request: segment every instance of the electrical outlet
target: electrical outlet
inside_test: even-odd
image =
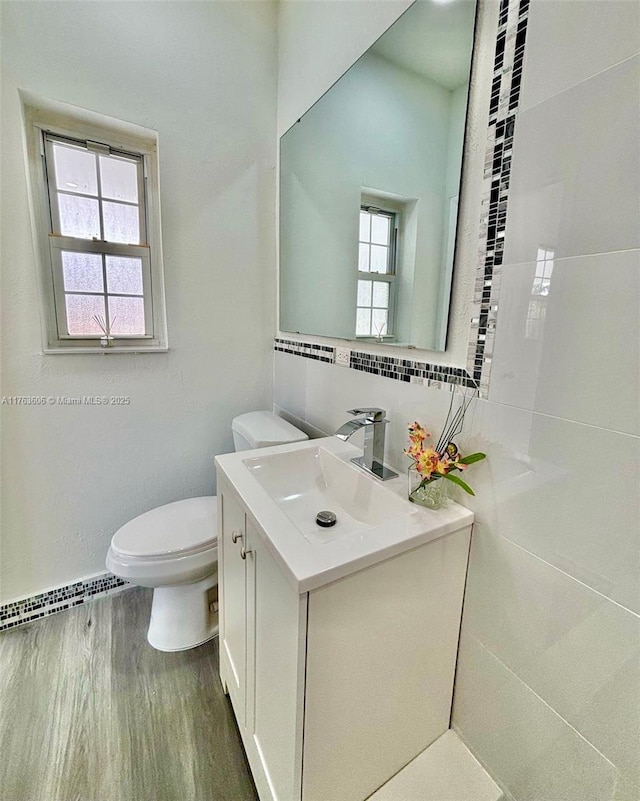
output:
[[[337,347],[335,350],[335,364],[340,366],[349,367],[350,365],[350,356],[351,352],[349,349]]]

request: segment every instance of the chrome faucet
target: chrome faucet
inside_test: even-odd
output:
[[[387,480],[399,475],[384,465],[385,427],[389,421],[385,417],[385,410],[378,408],[356,408],[347,412],[352,415],[365,415],[348,421],[335,432],[335,436],[346,442],[358,429],[365,428],[364,452],[362,457],[352,458],[352,462],[381,480]]]

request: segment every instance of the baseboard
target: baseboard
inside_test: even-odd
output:
[[[95,598],[112,594],[132,586],[124,580],[106,572],[69,584],[65,585],[19,600],[0,605],[0,631],[7,630],[82,604]]]

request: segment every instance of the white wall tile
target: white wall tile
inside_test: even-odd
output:
[[[640,784],[640,670],[640,618],[629,612],[506,540],[491,534],[483,525],[475,525],[465,601],[464,628],[572,725],[620,770],[628,781]]]
[[[467,505],[475,511],[478,521],[488,526],[492,532],[518,544],[591,587],[635,612],[640,611],[640,438],[634,437],[489,402],[480,402],[467,426],[468,430],[482,432],[468,443],[470,448],[484,450],[488,455],[487,461],[475,466],[468,476],[476,492],[476,498],[468,498]]]
[[[635,54],[640,53],[640,4],[630,0],[535,0],[530,7],[527,34],[527,50],[521,97],[521,109],[528,108],[555,95]]]
[[[459,492],[458,499],[474,510],[480,522],[629,609],[640,613],[640,487],[636,478],[640,467],[640,439],[490,402],[478,402],[471,408],[460,444],[467,450],[484,450],[489,459],[471,467],[465,477],[477,493],[474,499]],[[276,355],[276,405],[324,431],[333,432],[348,418],[346,410],[358,405],[378,405],[388,410],[387,461],[399,470],[409,465],[402,452],[406,444],[406,423],[416,418],[435,434],[439,433],[450,399],[450,393],[400,382],[280,353]],[[352,442],[361,447],[361,435],[354,435]],[[599,467],[604,458],[606,471]]]
[[[616,768],[473,637],[466,632],[461,639],[454,700],[453,726],[496,780],[508,790],[517,801],[611,801],[618,778]]]
[[[302,357],[290,355],[279,352],[274,352],[274,403],[287,411],[303,420],[307,420],[307,384],[306,371],[312,360]]]
[[[503,270],[500,305],[491,376],[490,399],[516,406],[629,433],[640,434],[640,250],[556,260],[554,264],[547,296],[541,298],[533,293],[537,263],[509,265]],[[544,319],[538,322],[530,319],[544,306]]]
[[[543,247],[555,251],[556,258],[636,248],[640,245],[640,192],[640,153],[638,147],[638,129],[640,110],[640,57],[634,57],[521,114],[516,125],[504,263],[535,261],[538,248]]]
[[[451,398],[451,392],[398,381],[334,365],[277,352],[275,356],[275,404],[324,431],[333,432],[350,418],[346,410],[361,406],[376,406],[386,409],[389,421],[386,433],[386,461],[398,470],[407,469],[410,463],[402,451],[407,445],[407,424],[417,419],[437,437],[440,433]],[[362,447],[364,434],[356,433],[351,440],[357,447]],[[460,437],[459,444],[464,443],[464,437]]]

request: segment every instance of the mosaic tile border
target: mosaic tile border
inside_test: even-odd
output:
[[[130,585],[124,580],[109,573],[106,573],[96,577],[80,581],[67,585],[17,601],[0,606],[0,631],[8,630],[27,623],[85,603],[90,600],[115,593]]]
[[[454,390],[458,387],[476,387],[475,382],[465,369],[423,362],[384,356],[358,351],[350,351],[350,368],[406,382],[439,388]]]
[[[328,363],[333,363],[335,359],[335,348],[314,343],[309,343],[276,338],[274,341],[274,349],[277,351],[287,353]]]
[[[500,0],[483,180],[478,258],[466,370],[452,367],[351,350],[349,367],[355,369],[402,381],[453,390],[457,386],[476,387],[480,397],[487,397],[488,393],[498,308],[514,133],[520,94],[530,0]],[[275,338],[274,350],[330,363],[335,362],[335,348],[318,344]]]
[[[488,393],[498,310],[507,216],[512,154],[517,114],[519,105],[530,0],[501,0],[499,13],[484,170],[478,258],[467,369],[477,383],[481,397],[487,397]]]

